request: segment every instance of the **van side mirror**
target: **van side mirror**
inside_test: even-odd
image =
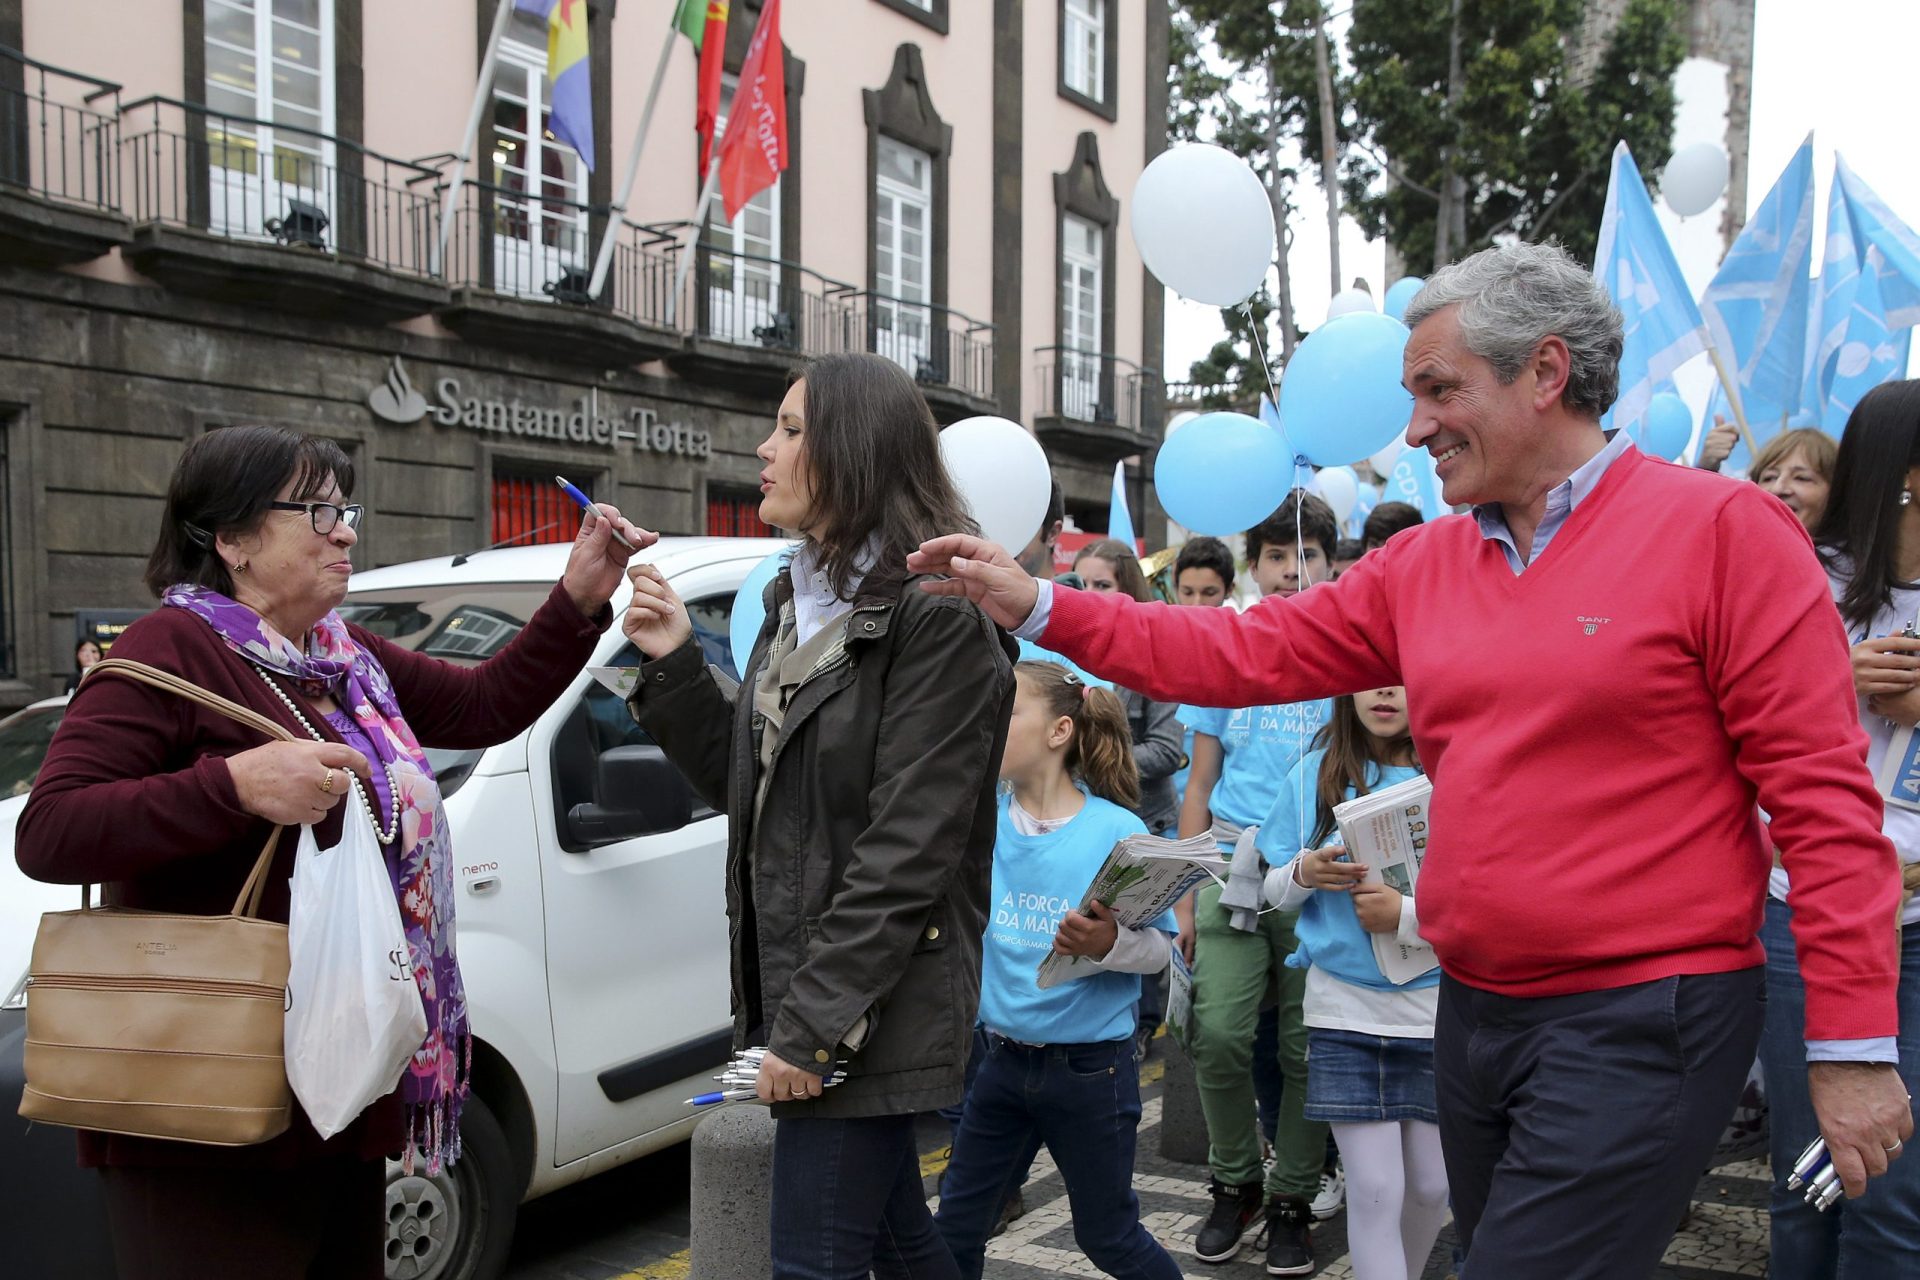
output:
[[[568,810],[567,821],[572,845],[589,847],[674,830],[691,822],[697,801],[687,780],[656,745],[633,745],[612,748],[600,754],[595,792],[600,802],[575,804]]]

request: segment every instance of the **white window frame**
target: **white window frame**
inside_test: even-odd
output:
[[[209,228],[219,234],[262,240],[270,238],[264,223],[287,214],[289,199],[320,206],[331,224],[334,212],[336,93],[334,30],[335,0],[318,0],[318,30],[274,16],[274,0],[251,0],[253,49],[244,49],[214,36],[215,23],[205,22],[206,95],[213,113],[206,118],[205,135],[208,141]],[[316,72],[319,85],[318,138],[306,132],[276,131],[275,64]],[[226,130],[217,124],[223,114],[211,102],[215,90],[238,92],[212,79],[212,53],[219,49],[251,61],[254,80],[253,107],[246,115],[267,123]],[[273,28],[277,19],[317,37],[317,66],[311,68],[276,55]],[[248,13],[249,0],[204,0],[208,10]],[[244,169],[223,162],[244,153],[249,161]],[[277,163],[283,151],[295,158],[290,171]],[[326,234],[330,245],[336,232],[330,225]]]
[[[782,246],[782,181],[777,180],[751,197],[736,220],[729,221],[717,192],[700,239],[715,252],[707,259],[708,299],[707,331],[712,337],[745,345],[762,341],[755,331],[773,326],[779,312]],[[725,75],[722,84],[721,107],[716,119],[713,163],[718,164],[718,140],[723,139],[738,85],[737,76]],[[750,215],[765,215],[770,234],[763,239],[752,236],[746,226]]]
[[[525,147],[520,166],[527,191],[514,197],[495,191],[494,225],[489,229],[493,252],[495,291],[531,298],[547,298],[546,287],[569,271],[587,270],[589,241],[587,174],[584,162],[545,127],[552,107],[546,44],[530,44],[510,33],[501,40],[491,103],[510,102],[526,108],[525,138],[512,140],[516,148]],[[543,159],[550,148],[562,153],[571,181],[547,177]],[[502,208],[517,208],[524,236],[500,230]],[[550,211],[544,202],[548,196],[577,204],[576,210]],[[513,75],[518,92],[501,93],[500,79]],[[502,143],[495,126],[496,156]]]
[[[1064,80],[1067,88],[1093,102],[1105,104],[1106,98],[1105,73],[1106,5],[1111,0],[1064,0],[1062,17],[1064,61]]]
[[[1062,213],[1060,240],[1061,305],[1060,395],[1062,416],[1093,422],[1100,395],[1101,350],[1103,341],[1105,227],[1081,215]],[[1074,231],[1084,229],[1082,241],[1095,247],[1091,254],[1074,247]],[[1090,284],[1091,310],[1082,309],[1078,301]]]
[[[871,334],[874,349],[917,377],[919,362],[928,355],[931,340],[933,267],[934,157],[928,152],[882,134],[876,138],[875,166],[874,289],[879,296],[871,300]],[[918,279],[908,280],[902,277],[904,227],[899,213],[908,207],[920,210],[921,253]],[[879,158],[890,149],[912,154],[922,162],[923,182],[916,186],[889,176]]]

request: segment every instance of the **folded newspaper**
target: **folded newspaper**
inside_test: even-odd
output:
[[[1192,1046],[1192,971],[1182,954],[1177,940],[1172,940],[1168,972],[1168,987],[1164,1017],[1164,1021],[1172,1038],[1181,1049],[1190,1051]]]
[[[1406,897],[1413,897],[1429,840],[1432,785],[1424,775],[1336,806],[1332,811],[1350,860],[1368,867],[1367,881],[1387,884]],[[1395,984],[1405,983],[1433,969],[1439,963],[1433,949],[1424,943],[1406,944],[1394,933],[1369,934],[1381,974]]]
[[[1145,835],[1129,836],[1117,842],[1089,886],[1078,908],[1083,915],[1096,899],[1112,911],[1120,925],[1136,929],[1151,924],[1202,881],[1212,878],[1224,880],[1229,867],[1211,834],[1202,834],[1179,841]],[[1091,960],[1049,952],[1037,969],[1037,987],[1047,989],[1092,970]]]

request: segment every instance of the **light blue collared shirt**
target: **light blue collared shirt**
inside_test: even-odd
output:
[[[1513,571],[1517,576],[1539,558],[1575,510],[1593,491],[1609,467],[1633,446],[1626,432],[1616,431],[1609,436],[1606,447],[1548,492],[1544,514],[1534,534],[1529,558],[1522,560],[1502,506],[1496,503],[1475,506],[1472,513],[1484,538],[1500,544]]]
[[[1549,492],[1545,512],[1533,538],[1530,557],[1523,562],[1501,505],[1489,503],[1472,508],[1483,538],[1499,543],[1513,572],[1518,575],[1541,556],[1576,508],[1593,492],[1608,469],[1634,446],[1626,432],[1614,431],[1605,447]],[[1838,1061],[1899,1063],[1896,1037],[1878,1037],[1854,1040],[1807,1040],[1807,1061]],[[1015,633],[1020,638],[1037,642],[1050,622],[1054,583],[1038,578],[1035,607]]]

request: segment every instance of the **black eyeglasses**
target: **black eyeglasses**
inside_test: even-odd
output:
[[[314,531],[322,535],[331,533],[337,524],[344,520],[349,529],[357,530],[365,510],[361,504],[342,505],[324,502],[301,503],[274,501],[268,504],[270,509],[304,512],[308,514]]]

